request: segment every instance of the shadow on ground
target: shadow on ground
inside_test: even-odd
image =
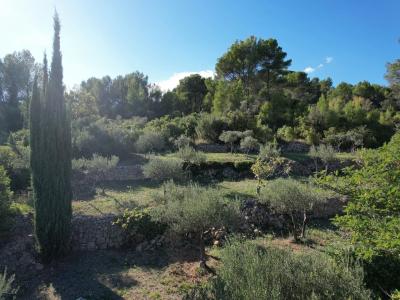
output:
[[[171,265],[182,265],[186,263],[197,263],[197,250],[188,247],[176,249],[166,248],[150,252],[142,253],[125,250],[106,250],[76,253],[58,262],[47,266],[33,277],[18,283],[22,286],[18,299],[76,299],[80,297],[87,299],[149,299],[148,294],[155,293],[164,296],[156,299],[180,299],[172,293],[163,295],[163,289],[167,289],[163,285],[161,278],[171,280],[176,269],[170,270]],[[186,275],[179,280],[185,280]]]

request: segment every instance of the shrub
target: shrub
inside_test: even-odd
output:
[[[294,128],[286,125],[284,125],[284,126],[278,129],[277,132],[277,137],[283,140],[288,142],[292,141],[296,138],[296,134]]]
[[[225,143],[230,145],[231,152],[233,152],[234,148],[234,144],[239,141],[242,136],[242,132],[238,131],[223,131],[221,135],[219,136],[219,140]]]
[[[153,220],[151,216],[149,208],[143,209],[135,208],[131,210],[125,210],[123,214],[117,218],[117,219],[114,223],[122,228],[127,234],[127,240],[130,245],[134,245],[143,241],[144,240],[151,240],[165,231],[166,227],[162,224]]]
[[[315,163],[316,171],[318,171],[318,159],[319,159],[324,163],[326,171],[327,171],[331,162],[335,161],[336,157],[336,153],[337,154],[335,150],[331,145],[327,145],[321,144],[322,145],[316,146],[312,145],[309,152],[309,156],[313,158]]]
[[[74,120],[72,124],[72,135],[73,157],[90,157],[95,153],[106,156],[116,155],[120,157],[127,157],[134,149],[134,144],[142,131],[141,127],[141,123],[134,119],[130,120],[116,120],[102,119],[95,120],[84,118],[85,119]]]
[[[5,169],[0,164],[0,222],[1,222],[0,226],[1,226],[5,225],[3,224],[7,217],[9,212],[11,196],[10,185],[10,180],[7,175]]]
[[[149,162],[143,166],[143,172],[146,178],[150,178],[157,181],[163,181],[171,179],[177,181],[182,181],[186,179],[188,174],[183,168],[183,161],[176,159],[170,159],[150,158]]]
[[[13,146],[0,146],[0,165],[3,165],[9,175],[11,181],[10,186],[13,191],[25,189],[29,187],[30,181],[29,156],[29,147],[23,146],[19,143]]]
[[[304,184],[292,179],[284,179],[280,178],[270,182],[262,189],[259,197],[259,201],[269,205],[276,211],[285,215],[290,225],[291,231],[296,241],[301,237],[305,238],[306,227],[308,219],[308,215],[312,210],[316,203],[323,202],[325,197],[322,192],[319,192],[308,184]]]
[[[246,136],[241,140],[240,144],[240,148],[246,152],[247,155],[250,151],[254,151],[258,149],[259,145],[258,140],[250,136]]]
[[[140,153],[151,153],[155,152],[159,153],[165,149],[165,141],[164,137],[160,134],[155,132],[147,132],[140,136],[135,145],[136,151]]]
[[[218,228],[234,226],[239,219],[239,211],[237,206],[227,199],[223,198],[221,194],[218,190],[200,187],[196,185],[190,185],[186,187],[180,187],[170,182],[164,186],[164,195],[156,197],[156,201],[161,204],[154,209],[155,215],[155,219],[168,225],[170,230],[177,234],[181,234],[194,233],[200,246],[200,265],[206,268],[206,260],[204,240],[204,232],[214,227]]]
[[[221,252],[222,263],[217,272],[217,276],[207,285],[194,290],[186,299],[206,300],[217,299],[223,300],[238,299],[246,300],[261,299],[281,300],[292,299],[343,299],[371,299],[371,294],[363,285],[363,270],[357,263],[344,265],[337,263],[326,255],[316,252],[295,253],[287,249],[275,248],[271,246],[262,247],[252,242],[233,242]]]
[[[197,137],[206,141],[211,142],[217,142],[219,137],[222,132],[227,126],[227,124],[221,119],[213,115],[209,114],[202,114],[199,119],[196,127],[196,131]]]
[[[101,182],[106,180],[106,176],[108,172],[116,167],[119,161],[119,159],[117,156],[105,157],[94,153],[91,159],[84,159],[86,158],[76,159],[72,160],[72,166],[73,170],[77,170],[84,171],[88,172],[91,177],[95,179],[95,182]],[[103,186],[102,190],[102,194],[106,193]]]
[[[15,279],[15,275],[13,275],[9,277],[7,277],[7,271],[6,268],[2,274],[0,274],[0,298],[1,300],[10,299],[16,299],[16,295],[18,291],[18,288],[13,288],[13,284]]]
[[[280,148],[279,148],[276,140],[275,139],[272,143],[267,142],[263,145],[260,147],[259,156],[259,157],[261,160],[270,158],[274,157],[278,157],[281,155],[281,151]]]
[[[388,293],[397,288],[400,281],[400,268],[392,268],[400,265],[400,238],[399,234],[400,222],[400,165],[399,161],[400,153],[400,133],[396,133],[388,144],[376,150],[364,150],[360,152],[360,168],[345,168],[340,176],[333,174],[321,177],[317,182],[322,186],[348,196],[350,200],[345,208],[343,215],[335,218],[335,223],[351,234],[352,242],[354,243],[357,256],[367,262],[367,276],[371,285],[376,291],[381,293],[383,289]]]
[[[199,151],[195,151],[192,147],[188,146],[179,149],[177,153],[177,156],[185,162],[187,163],[194,164],[198,165],[205,162],[207,158],[205,154],[204,153]]]
[[[193,142],[192,141],[190,138],[184,135],[180,135],[174,142],[174,146],[178,149],[182,149],[180,148],[191,146]]]

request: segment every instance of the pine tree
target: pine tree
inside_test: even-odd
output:
[[[54,17],[54,30],[53,53],[48,84],[44,83],[43,93],[44,95],[43,108],[41,112],[40,135],[40,155],[38,163],[33,163],[32,167],[39,170],[32,173],[40,175],[38,179],[34,181],[40,192],[36,195],[35,208],[35,233],[39,252],[45,261],[49,261],[62,255],[68,251],[69,245],[72,209],[71,204],[72,193],[71,188],[71,130],[64,97],[62,58],[60,50],[60,23],[57,12]],[[46,81],[46,75],[43,80]]]

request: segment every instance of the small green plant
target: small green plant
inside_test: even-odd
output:
[[[136,208],[129,210],[125,210],[122,215],[118,217],[114,224],[119,226],[126,231],[127,235],[127,240],[130,245],[134,245],[144,240],[151,240],[157,236],[164,233],[166,227],[165,225],[155,221],[152,219],[149,208],[139,209],[140,208]]]
[[[18,288],[14,288],[13,285],[15,279],[15,275],[7,276],[7,271],[6,268],[2,274],[0,274],[0,300],[12,299],[16,299],[16,295],[18,292]]]
[[[172,180],[179,181],[183,181],[188,178],[188,174],[183,168],[183,161],[179,159],[163,159],[152,157],[147,164],[142,167],[144,176],[153,180],[159,181]]]
[[[264,188],[262,188],[259,197],[259,201],[271,206],[276,211],[285,215],[286,216],[292,232],[295,241],[298,241],[300,237],[305,239],[306,233],[306,228],[308,220],[308,215],[316,204],[325,201],[325,195],[309,185],[310,184],[305,184],[290,178],[286,179],[279,178],[275,180],[268,182]]]

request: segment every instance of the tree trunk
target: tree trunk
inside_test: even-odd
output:
[[[200,267],[204,269],[208,269],[208,268],[206,264],[206,259],[205,246],[203,236],[203,232],[202,230],[199,236],[199,241],[200,253]]]
[[[299,239],[297,229],[296,223],[294,219],[293,213],[290,214],[290,215],[292,223],[293,233],[294,241],[297,242],[298,242]]]
[[[306,226],[308,221],[306,212],[304,210],[303,215],[303,222],[302,226],[301,237],[304,238],[306,237]]]

